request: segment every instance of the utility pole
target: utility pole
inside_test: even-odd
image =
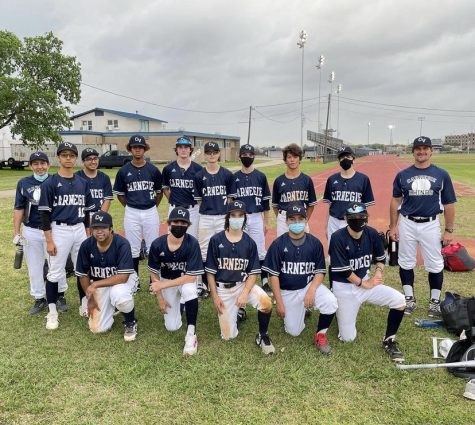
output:
[[[248,133],[247,144],[250,144],[250,138],[251,126],[252,110],[252,104],[249,109],[249,116],[248,129]]]
[[[323,157],[323,163],[325,163],[326,158],[327,154],[328,136],[329,130],[328,125],[329,127],[329,119],[331,103],[331,91],[328,96],[327,116],[326,121],[325,139]]]

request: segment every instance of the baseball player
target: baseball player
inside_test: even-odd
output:
[[[215,142],[207,142],[204,147],[204,151],[206,162],[206,166],[194,175],[194,198],[198,202],[200,217],[199,222],[198,237],[203,263],[206,262],[209,241],[214,234],[221,232],[224,228],[225,218],[228,202],[232,201],[236,196],[236,191],[235,180],[232,173],[225,168],[219,165],[220,153],[219,145]],[[206,297],[206,282],[204,282],[204,287],[199,288],[199,294]],[[206,276],[203,276],[203,280],[206,281]]]
[[[310,177],[300,171],[300,163],[303,156],[303,150],[296,144],[290,144],[283,149],[283,159],[287,167],[286,171],[274,181],[272,195],[272,206],[277,218],[277,237],[289,231],[286,222],[286,212],[288,204],[291,202],[299,201],[305,204],[307,211],[307,224],[310,219],[317,201],[314,185]],[[305,231],[309,232],[308,223]]]
[[[230,203],[225,218],[224,230],[212,236],[209,243],[205,268],[214,305],[218,315],[222,339],[227,340],[235,338],[238,334],[237,320],[238,308],[251,304],[258,312],[259,332],[256,336],[255,341],[265,355],[274,353],[275,349],[268,334],[268,327],[272,310],[272,300],[261,287],[255,285],[256,277],[260,272],[259,260],[256,243],[243,230],[246,224],[246,207],[242,201],[235,200]]]
[[[404,357],[398,346],[395,338],[404,314],[405,304],[404,296],[395,289],[383,284],[383,277],[385,254],[383,243],[376,230],[368,225],[368,214],[364,203],[355,203],[347,208],[346,215],[347,227],[338,230],[332,234],[329,248],[329,252],[331,260],[330,265],[333,275],[333,283],[332,288],[338,302],[338,309],[336,313],[339,331],[339,338],[343,341],[353,341],[356,337],[356,319],[361,305],[365,302],[390,308],[387,319],[386,333],[382,345],[393,362],[404,362]],[[371,263],[376,263],[375,274],[370,278]]]
[[[159,170],[152,164],[145,160],[145,152],[150,149],[143,136],[139,135],[130,136],[126,149],[133,154],[133,160],[122,166],[118,172],[114,183],[113,190],[121,204],[125,207],[124,222],[125,235],[131,246],[135,272],[139,277],[139,261],[142,239],[145,240],[147,253],[152,243],[159,235],[160,220],[157,208],[162,198],[162,176]]]
[[[198,344],[196,333],[196,328],[198,309],[197,276],[204,274],[204,269],[198,242],[195,237],[187,233],[188,229],[191,224],[189,210],[183,207],[176,207],[170,213],[168,220],[169,234],[161,236],[152,243],[148,259],[148,267],[151,273],[152,289],[156,296],[160,310],[164,315],[165,328],[170,331],[177,331],[182,325],[180,301],[184,301],[187,325],[183,354],[186,358],[196,353]]]
[[[247,219],[246,226],[244,230],[255,241],[257,246],[260,264],[262,265],[266,255],[265,242],[265,233],[270,227],[269,219],[270,203],[271,196],[266,175],[260,171],[255,169],[253,165],[255,154],[255,150],[253,146],[246,144],[240,147],[239,156],[242,164],[242,168],[234,174],[237,194],[236,199],[244,202],[246,206]],[[267,273],[261,267],[261,280],[263,289],[270,295],[271,291],[269,286]]]
[[[398,264],[400,277],[406,299],[406,314],[410,315],[416,309],[416,300],[413,292],[417,245],[420,245],[425,268],[428,273],[430,296],[428,315],[434,317],[440,317],[440,296],[443,283],[443,273],[444,263],[441,251],[441,241],[444,246],[452,242],[452,234],[454,230],[456,197],[450,176],[445,170],[431,164],[432,146],[430,138],[421,136],[414,140],[412,150],[415,161],[414,165],[402,170],[396,175],[393,185],[393,196],[390,207],[390,237],[399,242]],[[441,236],[439,215],[444,212],[445,230]]]
[[[351,147],[347,146],[340,149],[337,155],[341,171],[332,175],[327,179],[323,199],[324,202],[329,204],[329,214],[327,224],[327,238],[329,243],[332,234],[338,229],[346,227],[345,213],[348,206],[356,202],[363,202],[367,207],[375,204],[374,198],[370,181],[368,177],[364,174],[354,170],[353,165],[355,158],[354,150]]]
[[[42,185],[48,178],[49,160],[46,154],[42,152],[35,152],[30,155],[29,162],[33,174],[19,180],[16,190],[13,218],[15,236],[13,242],[16,246],[19,242],[23,245],[30,283],[30,294],[35,300],[34,306],[29,310],[29,314],[37,314],[47,306],[46,298],[45,281],[43,271],[44,262],[47,255],[46,248],[46,241],[43,232],[40,228],[40,214],[38,210]],[[64,294],[67,289],[66,276],[59,281],[57,308],[59,312],[66,311],[68,307]],[[23,230],[20,229],[23,223]]]
[[[69,253],[75,268],[80,245],[86,238],[86,231],[89,221],[89,211],[95,208],[91,195],[89,182],[74,174],[73,167],[78,155],[76,145],[64,141],[57,147],[57,155],[60,166],[58,173],[51,176],[42,184],[38,210],[40,211],[40,227],[44,231],[47,247],[49,271],[47,275],[46,294],[49,311],[47,317],[46,329],[53,330],[59,327],[56,303],[58,299],[58,283],[65,280],[66,273],[65,268]]]
[[[314,336],[314,343],[321,353],[330,354],[332,350],[326,338],[326,333],[337,309],[337,300],[330,290],[322,284],[326,272],[324,251],[321,242],[314,236],[305,232],[306,222],[306,210],[304,204],[300,202],[288,203],[286,218],[288,233],[282,235],[272,242],[266,257],[263,268],[269,273],[271,286],[275,297],[277,314],[284,319],[284,330],[292,336],[299,336],[305,327],[304,319],[306,309],[311,308],[320,310],[320,316]]]
[[[185,137],[179,137],[176,142],[175,152],[177,156],[177,160],[172,162],[163,168],[162,174],[163,178],[163,191],[169,202],[169,210],[168,215],[176,206],[181,206],[189,210],[191,224],[188,227],[187,232],[196,238],[198,237],[199,207],[193,196],[193,185],[194,177],[203,167],[190,159],[193,149],[191,141]]]
[[[75,272],[79,279],[88,301],[89,329],[94,333],[100,333],[108,331],[112,326],[114,321],[113,317],[116,309],[124,316],[124,341],[132,341],[136,339],[137,331],[133,295],[137,279],[134,272],[130,243],[123,237],[113,232],[113,224],[111,215],[103,210],[92,213],[91,220],[91,231],[92,235],[81,244],[78,255]]]

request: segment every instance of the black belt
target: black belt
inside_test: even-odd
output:
[[[425,223],[433,221],[437,218],[437,215],[429,217],[420,217],[407,215],[404,215],[404,217],[416,223]]]
[[[216,286],[221,288],[230,289],[238,285],[238,283],[242,283],[241,282],[227,283],[220,282],[216,282]]]
[[[41,230],[41,226],[40,225],[36,225],[35,227],[35,225],[25,224],[25,226],[33,229]]]
[[[59,221],[55,221],[52,223],[55,223],[57,225],[61,225],[74,226],[80,223],[70,223]]]

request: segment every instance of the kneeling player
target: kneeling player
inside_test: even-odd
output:
[[[356,203],[347,208],[346,213],[347,227],[340,229],[333,233],[330,243],[329,252],[331,260],[330,268],[334,275],[333,286],[333,291],[338,301],[337,319],[340,339],[344,341],[353,341],[356,337],[356,319],[360,306],[365,302],[390,308],[387,320],[386,334],[383,340],[383,347],[393,361],[398,362],[404,361],[404,356],[398,348],[395,338],[404,314],[405,304],[405,297],[395,289],[383,284],[383,273],[385,256],[383,243],[376,230],[367,226],[368,216],[365,205],[361,203]],[[372,262],[376,262],[376,269],[373,277],[369,278],[370,267]]]
[[[264,264],[263,269],[269,273],[271,286],[275,297],[277,314],[284,319],[284,327],[286,332],[293,336],[299,336],[305,327],[304,320],[306,307],[320,310],[320,315],[313,341],[322,354],[328,354],[332,351],[326,337],[326,332],[331,323],[338,305],[335,297],[329,289],[322,284],[326,272],[324,252],[321,242],[314,236],[304,231],[307,223],[304,203],[290,203],[287,209],[286,222],[289,230],[273,242],[268,251]]]
[[[276,351],[267,333],[272,309],[272,302],[270,298],[261,287],[255,285],[256,277],[261,273],[256,243],[242,230],[246,224],[246,207],[243,201],[233,201],[228,206],[228,210],[225,219],[225,230],[211,237],[208,248],[205,268],[212,297],[218,315],[222,338],[226,340],[234,338],[238,335],[237,321],[238,309],[250,304],[258,310],[259,332],[256,337],[256,344],[261,347],[264,354],[271,354]]]
[[[136,339],[137,331],[137,323],[135,318],[133,292],[134,294],[137,278],[134,269],[130,243],[124,238],[112,232],[112,218],[107,212],[99,211],[92,214],[91,220],[92,236],[83,242],[80,247],[76,266],[76,273],[88,300],[89,328],[94,333],[100,333],[108,331],[112,327],[115,308],[124,315],[124,341],[132,341]]]
[[[196,334],[196,328],[198,309],[197,277],[204,273],[199,244],[195,238],[186,232],[191,224],[189,210],[183,207],[176,207],[171,211],[168,219],[169,233],[158,238],[151,245],[148,260],[148,267],[151,273],[152,290],[156,295],[160,310],[164,315],[165,326],[167,330],[172,331],[178,330],[182,325],[180,302],[181,298],[184,302],[187,324],[187,330],[183,355],[187,357],[196,353],[198,344]]]

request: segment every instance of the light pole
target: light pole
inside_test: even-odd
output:
[[[304,47],[307,40],[307,33],[303,30],[302,30],[299,35],[299,40],[297,44],[302,51],[302,57],[301,80],[301,121],[300,142],[300,146],[303,147],[303,135],[304,117],[303,113],[304,79]]]
[[[331,127],[331,96],[333,93],[333,83],[335,79],[335,73],[333,70],[329,75],[328,81],[330,85],[330,98],[329,96],[330,101],[328,106],[329,110],[328,109],[329,115],[329,119],[330,125]]]
[[[389,133],[390,131],[389,136],[389,143],[392,147],[393,143],[392,130],[393,130],[394,126],[395,125],[390,124],[389,126],[388,124]]]
[[[321,130],[320,110],[321,94],[321,70],[324,64],[325,59],[323,55],[320,55],[318,59],[318,63],[316,67],[319,71],[319,76],[318,97],[318,107],[317,128],[317,132],[318,134]]]
[[[339,103],[340,93],[342,90],[342,84],[338,84],[337,87],[337,92],[336,90],[337,96],[337,138],[339,138]]]
[[[418,119],[420,122],[420,136],[422,136],[422,128],[423,122],[425,119],[425,118],[423,115],[422,117],[418,117]]]
[[[368,122],[367,125],[367,145],[369,148],[370,138],[370,130],[371,122]]]

